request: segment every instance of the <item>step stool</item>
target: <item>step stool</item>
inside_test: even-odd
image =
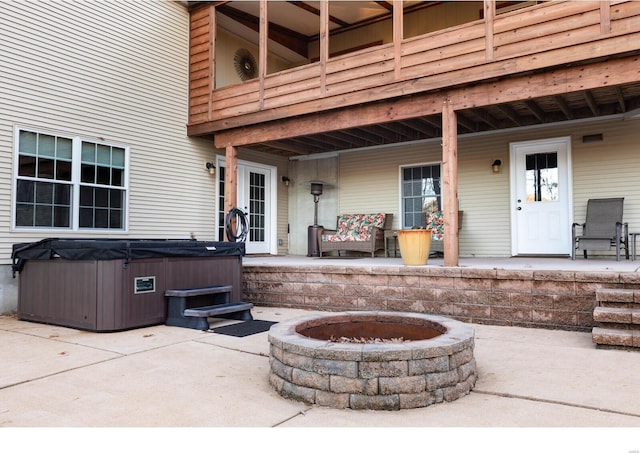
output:
[[[169,326],[183,327],[201,330],[209,330],[208,317],[243,320],[252,320],[251,309],[254,304],[243,302],[230,302],[232,287],[228,284],[195,288],[179,289],[172,289],[164,291],[168,302],[167,318],[165,324]]]

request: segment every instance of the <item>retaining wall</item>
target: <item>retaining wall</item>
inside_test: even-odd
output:
[[[586,331],[594,327],[593,312],[596,305],[596,290],[600,288],[623,288],[640,289],[640,273],[610,271],[594,272],[545,270],[523,270],[393,266],[358,267],[338,266],[282,266],[244,265],[243,300],[259,305],[329,311],[370,310],[406,311],[441,315],[471,323]]]

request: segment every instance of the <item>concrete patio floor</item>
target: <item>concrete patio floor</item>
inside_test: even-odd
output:
[[[312,406],[284,399],[268,386],[269,348],[266,332],[241,338],[183,328],[162,325],[114,333],[96,333],[17,320],[14,316],[1,316],[0,321],[0,428],[32,427],[130,427],[293,428],[285,434],[260,431],[259,438],[268,440],[272,436],[304,436],[298,428],[426,428],[407,432],[393,443],[397,448],[406,441],[424,442],[424,436],[444,432],[447,451],[481,450],[484,437],[492,446],[486,451],[502,451],[499,445],[511,447],[503,451],[540,451],[547,441],[557,446],[557,436],[570,436],[573,447],[564,451],[607,451],[628,453],[640,449],[640,392],[637,385],[640,374],[640,352],[596,349],[589,333],[475,325],[475,355],[479,378],[472,393],[453,402],[397,412],[341,410]],[[254,319],[280,321],[310,313],[302,310],[254,307]],[[579,428],[575,430],[525,430],[528,441],[505,442],[504,431],[480,428]],[[183,440],[175,439],[181,446],[207,447],[208,436],[193,436],[192,432],[172,431]],[[25,445],[43,439],[20,430],[2,429],[0,442],[15,436]],[[389,440],[377,439],[373,430],[371,439],[358,436],[360,447],[372,440],[370,451],[379,451]],[[454,448],[450,443],[455,433],[448,428],[460,428],[464,434]],[[281,450],[283,445],[275,439],[272,446],[259,441],[259,449]],[[113,439],[100,430],[96,434],[108,444]],[[236,321],[211,320],[214,328]],[[148,435],[144,438],[164,439],[168,433]],[[466,435],[471,432],[475,441],[470,447]],[[237,431],[230,432],[233,437],[244,436]],[[520,430],[506,430],[512,436]],[[494,436],[503,442],[496,445]],[[58,431],[44,433],[56,436]]]

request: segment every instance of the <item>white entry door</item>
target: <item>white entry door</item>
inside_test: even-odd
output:
[[[275,218],[275,182],[276,168],[243,162],[238,162],[238,168],[237,207],[245,213],[248,225],[248,230],[245,245],[246,254],[277,254]],[[225,162],[222,157],[218,162],[218,168],[225,167],[221,173],[218,187],[220,192],[218,209],[220,213],[225,208],[224,201],[224,191],[226,170]],[[219,225],[219,230],[222,234],[225,225]],[[224,215],[220,215],[218,219],[224,219]],[[224,237],[220,233],[220,240]]]
[[[511,194],[512,255],[570,255],[571,248],[572,194],[570,176],[570,137],[563,137],[554,139],[511,143],[510,148]]]

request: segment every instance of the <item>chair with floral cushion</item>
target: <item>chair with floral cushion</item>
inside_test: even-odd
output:
[[[444,220],[442,211],[437,210],[426,213],[426,229],[431,230],[432,234],[432,241],[443,241],[444,239],[445,228],[444,227]],[[458,232],[462,225],[463,211],[458,211]],[[435,256],[440,256],[444,253],[439,250],[433,250],[430,255]]]
[[[371,253],[374,258],[377,251],[385,249],[384,240],[384,230],[391,228],[393,214],[377,213],[375,214],[342,214],[337,217],[337,225],[336,229],[330,229],[320,228],[319,233],[318,241],[320,256],[322,257],[323,253],[335,251],[340,255],[340,251],[351,251]]]
[[[426,229],[429,229],[432,233],[432,240],[440,240],[440,241],[444,239],[444,221],[442,211],[433,211],[427,214],[426,225]]]

